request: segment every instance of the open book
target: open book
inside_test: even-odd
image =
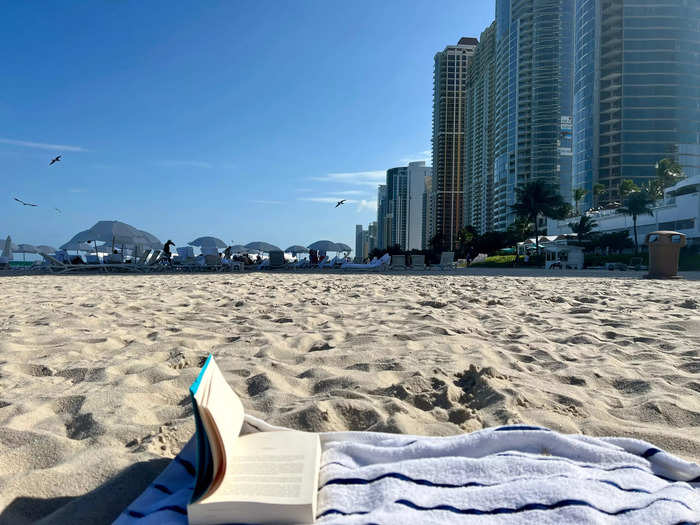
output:
[[[232,523],[311,523],[315,520],[318,477],[321,451],[320,441],[317,434],[295,431],[262,432],[239,436],[244,419],[244,409],[240,400],[227,383],[211,354],[190,389],[194,410],[197,438],[197,476],[192,498],[188,508],[189,523],[196,525]]]

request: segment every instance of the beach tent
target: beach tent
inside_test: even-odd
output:
[[[211,236],[202,236],[188,243],[188,245],[203,248],[209,248],[224,249],[227,247],[226,243],[222,240],[218,238]]]
[[[264,253],[268,253],[272,251],[282,251],[280,248],[272,244],[262,241],[255,241],[244,245],[249,250],[256,250]]]
[[[23,256],[23,261],[26,261],[26,253],[35,254],[39,252],[36,247],[32,245],[28,244],[20,244],[12,251],[15,253],[21,253]]]

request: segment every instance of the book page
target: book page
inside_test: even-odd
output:
[[[253,434],[240,437],[236,442],[231,454],[227,458],[227,467],[224,479],[213,493],[206,499],[205,503],[241,501],[293,505],[315,505],[321,448],[319,438],[317,434],[294,431],[278,431]]]
[[[241,401],[225,380],[215,361],[211,359],[195,395],[195,399],[210,443],[214,462],[214,476],[210,486],[204,495],[204,497],[214,491],[226,474],[228,458],[240,433],[244,418],[244,410]]]

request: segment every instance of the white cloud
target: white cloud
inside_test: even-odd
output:
[[[325,176],[319,177],[311,177],[311,180],[326,182],[331,182],[355,185],[367,185],[376,187],[376,186],[384,181],[386,177],[386,172],[383,170],[376,170],[372,171],[367,171],[343,173],[330,173]]]
[[[278,205],[284,203],[283,201],[271,200],[251,200],[250,203],[261,204]]]
[[[302,201],[324,203],[331,203],[335,204],[341,200],[343,200],[342,197],[336,196],[328,196],[324,197],[303,197],[296,199]],[[344,199],[346,200],[345,204],[353,204],[359,201],[348,199]]]
[[[420,152],[409,155],[399,160],[399,164],[405,165],[410,162],[421,161],[425,161],[427,166],[431,164],[432,150],[425,150]]]
[[[0,138],[0,143],[41,149],[59,151],[82,152],[88,151],[87,149],[77,146],[41,143],[10,139]]]
[[[358,212],[361,212],[365,210],[365,209],[371,211],[376,211],[377,209],[377,202],[376,200],[370,201],[366,200],[362,199],[364,200],[359,201],[358,210]]]

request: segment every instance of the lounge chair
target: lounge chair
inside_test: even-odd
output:
[[[48,263],[43,267],[52,273],[67,273],[77,271],[95,270],[106,271],[104,264],[80,264],[64,263],[52,256],[44,253],[39,253]]]
[[[204,268],[208,270],[221,271],[223,267],[220,257],[217,255],[210,254],[204,256]]]
[[[391,261],[391,257],[388,253],[379,258],[380,259],[374,258],[370,263],[366,264],[359,264],[347,262],[340,267],[345,270],[379,271],[384,270],[388,268]]]
[[[404,270],[407,268],[406,263],[406,259],[405,255],[395,255],[391,256],[391,260],[390,264],[389,269],[394,270]]]
[[[426,269],[425,260],[425,256],[423,255],[414,255],[412,256],[411,257],[411,269],[420,270],[424,270]]]
[[[268,263],[265,267],[267,269],[280,269],[286,267],[286,262],[284,257],[284,253],[281,251],[270,251],[269,254],[269,258],[267,259]]]
[[[437,266],[440,270],[444,270],[448,269],[450,270],[454,269],[454,252],[442,252],[440,261]]]

